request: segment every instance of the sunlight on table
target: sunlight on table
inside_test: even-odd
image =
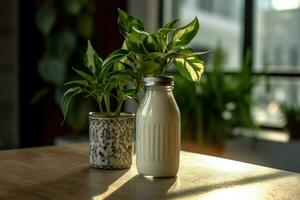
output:
[[[146,199],[150,196],[154,196],[157,199],[165,198],[170,199],[202,199],[207,200],[220,199],[224,200],[228,199],[232,200],[269,199],[273,199],[273,190],[282,190],[282,185],[288,182],[292,183],[300,179],[286,172],[264,167],[259,167],[255,165],[209,156],[193,154],[185,152],[181,159],[181,165],[177,177],[169,179],[145,178],[136,174],[136,167],[132,168],[108,187],[107,191],[92,198],[93,200],[108,199],[117,199],[121,198],[128,199]]]

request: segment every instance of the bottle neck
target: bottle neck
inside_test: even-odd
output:
[[[145,99],[151,99],[153,98],[159,100],[157,99],[166,98],[174,98],[173,95],[173,86],[150,86],[145,88]]]
[[[149,86],[145,87],[147,93],[147,91],[165,91],[167,92],[170,91],[172,92],[174,88],[174,86],[169,85],[167,86]]]

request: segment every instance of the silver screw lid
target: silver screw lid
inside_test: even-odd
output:
[[[171,76],[165,76],[163,77],[148,77],[144,78],[144,83],[145,87],[154,86],[174,86],[174,78]]]

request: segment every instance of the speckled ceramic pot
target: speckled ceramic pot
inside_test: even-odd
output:
[[[106,169],[123,169],[130,168],[132,161],[132,142],[134,122],[134,114],[124,113],[117,117],[109,117],[105,116],[100,113],[91,112],[89,115],[89,132],[90,146],[89,157],[91,166],[95,168]]]

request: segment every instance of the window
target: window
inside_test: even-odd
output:
[[[192,45],[194,49],[203,50],[210,50],[212,53],[217,47],[221,47],[226,55],[226,59],[224,64],[227,71],[233,71],[240,68],[242,55],[243,23],[244,0],[228,0],[224,1],[216,0],[165,0],[164,3],[163,21],[165,22],[175,18],[181,18],[180,25],[182,25],[186,23],[196,16],[200,19],[200,30]]]
[[[165,22],[172,18],[178,18],[182,19],[181,25],[192,19],[194,16],[198,16],[200,20],[200,29],[199,34],[192,45],[197,49],[214,51],[219,45],[224,52],[225,60],[224,67],[227,72],[234,72],[240,69],[242,61],[245,46],[249,45],[252,52],[252,73],[260,76],[253,90],[252,97],[254,101],[253,112],[254,120],[260,125],[270,127],[283,128],[286,122],[280,111],[280,105],[285,104],[300,106],[300,41],[299,37],[300,33],[300,25],[299,21],[300,15],[300,0],[228,0],[224,1],[216,0],[163,0],[164,13],[163,20]],[[208,57],[208,70],[210,62]]]
[[[300,80],[298,77],[300,70],[299,55],[300,57],[300,42],[299,38],[300,32],[300,26],[299,22],[300,12],[299,8],[300,4],[300,0],[289,0],[285,1],[273,0],[256,0],[254,3],[254,22],[253,26],[254,34],[254,57],[253,72],[266,72],[269,76],[269,81],[260,81],[253,93],[256,104],[255,108],[256,118],[259,124],[275,127],[282,127],[285,125],[285,121],[278,108],[279,108],[281,104],[286,104],[296,106],[300,106],[300,92],[299,88],[300,84]]]
[[[299,22],[300,12],[299,7],[287,8],[286,5],[289,2],[300,2],[300,1],[290,0],[282,5],[277,3],[277,0],[256,0],[254,12],[255,22],[254,31],[255,29],[254,40],[255,44],[254,71],[261,71],[266,70],[269,72],[288,73],[293,72],[300,72],[300,67],[299,58],[300,54],[299,50],[300,46],[300,42],[299,38],[300,32],[300,26]]]

